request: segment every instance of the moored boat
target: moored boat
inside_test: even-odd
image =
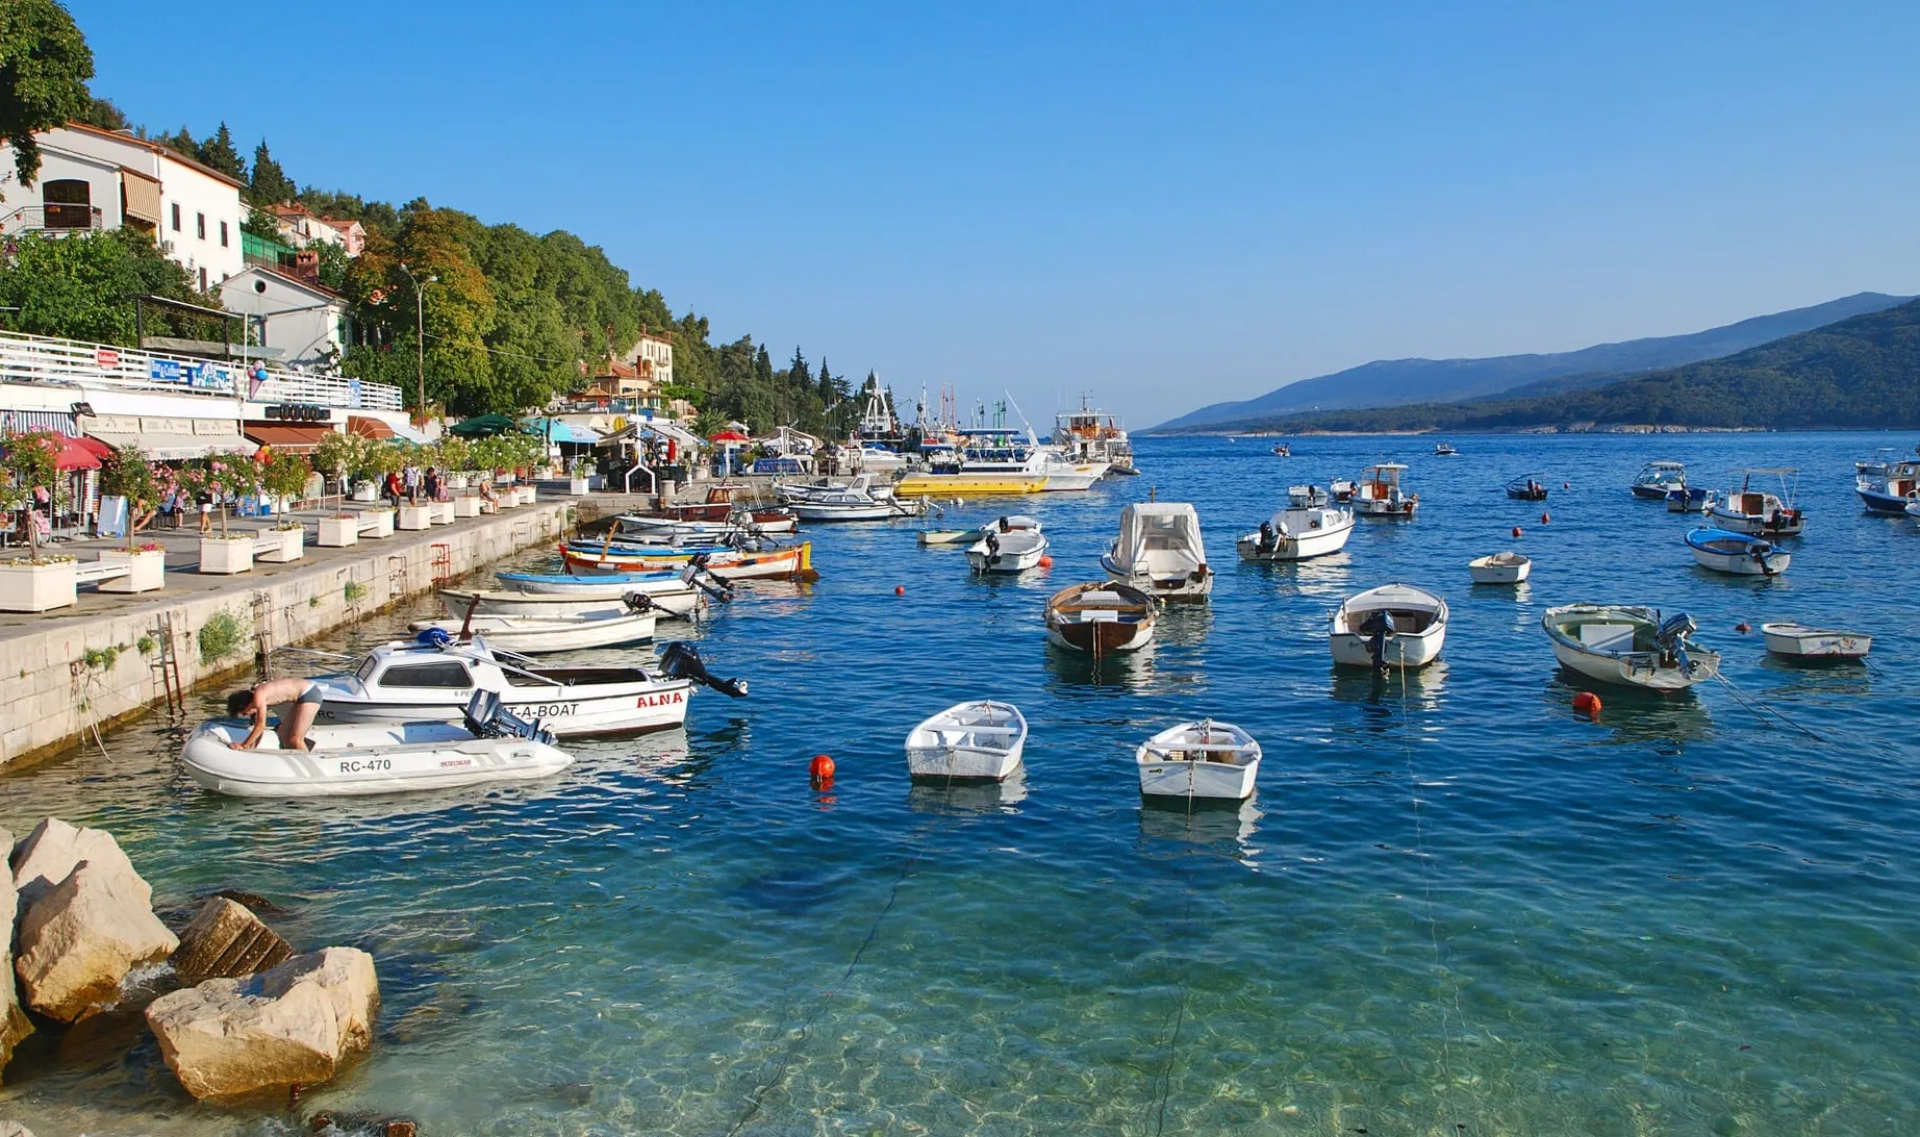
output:
[[[1543,473],[1528,473],[1515,478],[1506,483],[1504,491],[1508,498],[1527,501],[1546,501],[1549,494]]]
[[[1703,512],[1711,508],[1715,501],[1715,495],[1712,490],[1694,487],[1678,487],[1667,492],[1666,505],[1669,512],[1688,514]]]
[[[1002,781],[1020,767],[1029,726],[1018,708],[1010,703],[984,700],[959,703],[919,723],[904,741],[910,778],[961,781]]]
[[[1442,441],[1436,444],[1435,451],[1435,456],[1458,456],[1459,452],[1451,443]]]
[[[966,555],[974,573],[1017,573],[1036,567],[1047,552],[1050,541],[1037,529],[1018,528],[1007,530],[989,529],[978,542],[968,548]]]
[[[1767,540],[1741,533],[1702,526],[1684,534],[1684,540],[1698,565],[1711,571],[1733,575],[1777,576],[1785,572],[1791,564],[1791,554],[1779,549]]]
[[[493,648],[524,654],[539,654],[627,645],[652,640],[658,616],[650,610],[576,615],[472,614],[447,619],[414,621],[407,626],[414,634],[437,628],[458,640],[481,634]]]
[[[1047,601],[1045,617],[1048,640],[1060,647],[1093,655],[1097,659],[1106,655],[1139,650],[1152,641],[1157,620],[1157,605],[1151,596],[1131,586],[1109,582],[1075,584],[1057,593]]]
[[[871,521],[913,516],[918,512],[917,503],[901,501],[891,497],[878,497],[871,493],[872,475],[863,473],[855,478],[844,490],[824,492],[810,495],[802,500],[795,500],[789,507],[800,520],[811,522]]]
[[[1471,583],[1497,585],[1517,584],[1528,579],[1532,561],[1527,557],[1512,550],[1477,558],[1469,562]]]
[[[1766,650],[1773,655],[1796,660],[1864,660],[1870,652],[1872,639],[1870,635],[1835,629],[1819,628],[1792,622],[1771,622],[1760,625]]]
[[[1885,515],[1898,515],[1906,511],[1908,506],[1920,500],[1920,464],[1908,461],[1856,463],[1856,491],[1868,512]]]
[[[1444,645],[1449,613],[1445,600],[1420,588],[1403,584],[1390,584],[1367,590],[1346,599],[1330,616],[1329,646],[1335,664],[1357,667],[1419,669],[1438,659]]]
[[[443,589],[440,594],[443,607],[450,616],[463,616],[470,610],[480,615],[509,615],[551,619],[632,611],[640,605],[631,598],[641,597],[660,618],[685,617],[696,614],[704,604],[701,590],[674,581],[664,586],[637,588],[617,584],[605,586],[599,582],[619,580],[611,577],[585,578],[557,575],[549,579],[580,583],[583,587],[576,593],[544,591]]]
[[[1197,512],[1189,503],[1131,503],[1122,509],[1120,533],[1100,559],[1109,579],[1140,589],[1161,602],[1204,602],[1212,590],[1214,574],[1207,563]]]
[[[701,567],[716,578],[727,582],[752,579],[812,579],[814,575],[810,562],[811,542],[804,542],[798,545],[757,552],[730,550],[699,554]],[[695,557],[664,556],[654,553],[606,549],[590,543],[584,547],[570,542],[563,555],[566,564],[579,572],[595,575],[619,575],[681,570]]]
[[[1771,537],[1801,536],[1807,523],[1804,512],[1794,504],[1797,471],[1790,468],[1756,468],[1738,471],[1741,476],[1740,487],[1727,493],[1708,508],[1707,515],[1725,529],[1754,536]],[[1778,478],[1781,492],[1777,494],[1751,487],[1755,475]]]
[[[1286,443],[1282,443],[1272,448],[1272,454],[1276,456],[1287,457],[1291,457],[1290,444]]]
[[[1718,675],[1721,656],[1716,652],[1689,641],[1697,626],[1684,612],[1664,619],[1658,609],[1641,606],[1577,604],[1551,608],[1542,615],[1542,626],[1549,638],[1557,660],[1568,669],[1597,681],[1654,690],[1682,690]]]
[[[1262,752],[1259,744],[1247,731],[1231,723],[1202,720],[1180,724],[1155,734],[1139,747],[1135,756],[1142,795],[1199,799],[1244,800],[1254,792]]]
[[[1378,463],[1366,469],[1352,491],[1351,501],[1357,517],[1408,519],[1414,518],[1418,505],[1418,494],[1409,494],[1403,489],[1402,479],[1407,467],[1399,463]]]
[[[1636,497],[1652,500],[1665,500],[1670,491],[1687,487],[1684,463],[1669,461],[1654,461],[1646,464],[1630,483],[1630,492]]]
[[[1349,508],[1329,505],[1326,493],[1311,485],[1289,487],[1289,505],[1261,524],[1258,530],[1241,536],[1235,545],[1243,560],[1296,561],[1337,552],[1345,546],[1355,525],[1353,511]]]

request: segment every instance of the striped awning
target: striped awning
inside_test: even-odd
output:
[[[23,433],[35,431],[49,431],[73,437],[81,434],[73,415],[66,412],[8,410],[0,412],[0,429],[15,433]]]

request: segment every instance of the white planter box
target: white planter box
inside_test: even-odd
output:
[[[347,518],[324,517],[319,520],[319,537],[318,544],[322,547],[347,547],[357,545],[359,536],[358,529],[360,519],[356,516]]]
[[[373,502],[378,500],[378,486],[372,482],[361,482],[356,485],[350,499],[357,502]]]
[[[203,574],[233,574],[250,571],[254,561],[254,535],[250,534],[235,534],[235,539],[222,539],[218,537],[203,537],[200,542],[200,556],[198,571]]]
[[[468,476],[464,474],[458,474],[449,476],[448,483],[450,489],[463,489],[468,488],[469,482]]]
[[[451,524],[455,518],[453,503],[450,501],[432,502],[429,507],[431,511],[431,521],[436,524]]]
[[[77,597],[76,562],[71,560],[33,565],[0,565],[0,610],[18,612],[38,612],[75,604]]]
[[[536,500],[537,488],[532,485],[523,485],[518,487],[519,499],[519,504],[534,504]]]
[[[370,521],[374,522],[373,528],[362,530],[361,537],[370,539],[390,537],[394,533],[395,523],[395,516],[392,508],[361,512],[359,519],[362,525]]]
[[[399,530],[408,531],[424,530],[430,527],[432,511],[431,506],[403,505],[399,508],[396,526]]]
[[[469,518],[476,517],[480,514],[481,500],[478,496],[461,496],[453,499],[449,504],[455,518]]]
[[[256,560],[275,563],[287,563],[303,558],[305,532],[303,527],[290,529],[266,529],[258,531],[258,542],[255,555]]]
[[[165,550],[133,551],[107,549],[100,553],[101,562],[130,564],[129,576],[100,581],[98,588],[101,592],[134,593],[158,590],[165,586]]]
[[[590,491],[590,480],[585,477],[574,477],[569,480],[569,493],[574,496],[584,496]]]
[[[496,493],[496,509],[501,510],[517,507],[520,503],[518,488],[513,486],[499,487]]]

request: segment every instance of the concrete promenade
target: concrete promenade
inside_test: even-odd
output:
[[[303,559],[285,564],[256,563],[250,572],[231,575],[199,575],[197,517],[186,528],[141,532],[139,542],[157,541],[168,550],[165,589],[143,594],[102,593],[83,584],[77,605],[42,613],[0,613],[0,766],[49,754],[92,737],[95,730],[167,704],[160,667],[169,634],[182,688],[252,670],[257,650],[292,645],[530,547],[555,544],[575,523],[637,507],[640,498],[611,494],[565,497],[565,482],[547,483],[534,504],[339,548],[316,546],[317,519],[335,510],[295,512],[309,531]],[[125,547],[123,541],[97,539],[60,544],[57,550],[91,560],[101,548]],[[229,519],[230,530],[264,529],[268,519]]]

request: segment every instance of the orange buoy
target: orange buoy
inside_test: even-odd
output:
[[[895,591],[895,596],[903,596],[905,592],[904,586],[896,586]]]
[[[1043,555],[1039,558],[1038,565],[1043,568],[1051,568],[1053,564],[1053,560],[1050,555]]]
[[[813,757],[810,764],[810,781],[815,789],[824,788],[832,784],[835,773],[835,761],[829,756],[822,753]]]
[[[1518,526],[1514,526],[1511,531],[1512,536],[1515,538],[1521,537],[1523,532],[1522,528]]]
[[[1543,512],[1540,519],[1542,524],[1550,523],[1550,513],[1546,512]]]
[[[1735,625],[1735,631],[1741,634],[1745,634],[1751,631],[1750,625],[1744,622]]]
[[[1602,704],[1600,698],[1592,692],[1583,691],[1577,694],[1572,701],[1572,707],[1577,712],[1589,715],[1591,717],[1597,717],[1601,710]]]

